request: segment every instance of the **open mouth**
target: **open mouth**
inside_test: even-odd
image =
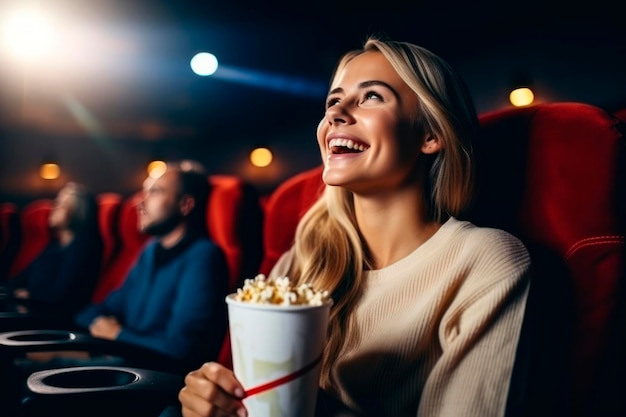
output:
[[[370,147],[365,144],[354,142],[353,140],[345,139],[333,139],[329,141],[329,149],[331,154],[359,153],[366,150]]]

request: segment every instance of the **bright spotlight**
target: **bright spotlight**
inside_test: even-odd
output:
[[[193,71],[198,75],[203,76],[207,76],[212,75],[216,71],[218,67],[218,63],[217,59],[212,53],[202,52],[197,54],[191,59],[190,64]]]
[[[2,34],[3,42],[9,53],[15,57],[24,60],[33,59],[39,57],[44,53],[50,51],[54,37],[54,31],[48,19],[40,12],[34,9],[21,9],[10,15],[7,15],[2,22],[3,29]]]

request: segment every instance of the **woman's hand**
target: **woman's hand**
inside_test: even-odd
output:
[[[185,385],[181,390],[178,397],[182,405],[182,413],[184,417],[224,417],[228,416],[247,417],[247,411],[241,402],[244,395],[244,389],[231,370],[216,362],[203,363],[200,369],[190,372],[185,378]]]

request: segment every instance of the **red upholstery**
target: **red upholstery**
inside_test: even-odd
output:
[[[300,173],[287,180],[272,193],[265,203],[265,218],[263,228],[263,239],[264,255],[259,271],[268,274],[280,256],[291,246],[297,225],[301,217],[318,198],[323,189],[323,182],[321,176],[323,168],[321,165]]]
[[[143,197],[143,192],[138,192],[127,198],[121,203],[117,225],[117,232],[119,236],[119,246],[114,258],[110,260],[103,270],[100,278],[92,297],[93,302],[102,302],[110,292],[120,286],[123,282],[149,237],[138,230],[138,224],[136,207]]]
[[[49,214],[53,206],[53,201],[48,199],[39,199],[31,202],[22,208],[20,216],[21,232],[22,240],[14,261],[9,271],[9,278],[13,277],[23,270],[46,246],[50,240],[51,234],[48,224],[48,220]]]
[[[211,188],[206,215],[209,237],[221,247],[226,256],[230,270],[229,287],[231,291],[235,291],[243,279],[255,274],[258,269],[262,254],[261,229],[262,213],[258,197],[255,190],[241,179],[235,176],[225,175],[214,175],[209,177]]]
[[[118,249],[119,242],[118,233],[116,228],[123,199],[122,194],[110,192],[108,193],[102,193],[97,195],[99,231],[102,239],[103,247],[102,268],[106,269]]]
[[[12,203],[0,203],[0,282],[5,282],[8,278],[8,272],[14,259],[20,245],[21,237],[19,213],[16,205]]]
[[[481,117],[482,135],[476,147],[480,172],[478,196],[472,219],[477,223],[504,228],[520,236],[530,248],[540,248],[545,253],[550,253],[564,263],[566,270],[564,285],[554,299],[544,301],[560,307],[570,303],[573,309],[571,340],[567,351],[557,352],[568,360],[571,388],[566,394],[571,400],[571,415],[586,415],[591,399],[592,391],[607,344],[616,307],[624,263],[624,243],[623,214],[618,214],[619,203],[625,201],[625,189],[619,185],[620,166],[624,167],[624,138],[616,128],[617,120],[602,109],[579,103],[552,103],[532,107],[486,114]],[[551,349],[545,343],[539,354],[546,354]],[[537,270],[545,267],[535,258]],[[537,288],[547,285],[542,282],[535,282]],[[555,387],[545,387],[555,392]],[[554,333],[562,329],[550,329]]]

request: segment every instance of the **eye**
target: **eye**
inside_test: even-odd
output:
[[[374,91],[367,91],[364,96],[365,98],[365,100],[372,100],[370,99],[381,100],[382,102],[382,95]]]
[[[332,107],[332,106],[336,105],[339,101],[339,99],[335,97],[329,97],[326,103],[326,108]]]

